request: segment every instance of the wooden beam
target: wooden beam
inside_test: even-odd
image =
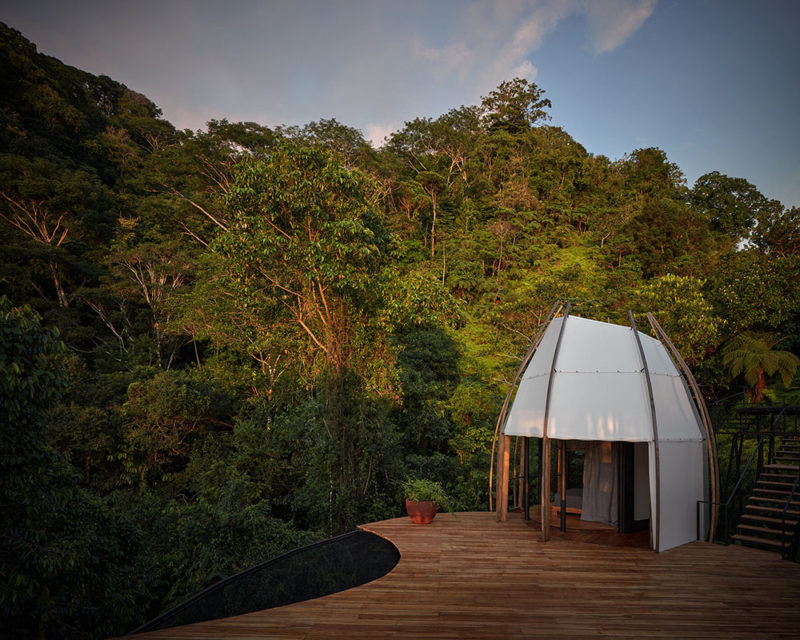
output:
[[[496,507],[497,522],[501,521],[501,505],[503,504],[502,495],[503,491],[502,487],[505,485],[504,470],[505,468],[503,463],[505,451],[505,437],[501,437],[498,442],[497,455],[498,458],[496,470],[496,490],[497,492]]]
[[[541,489],[541,525],[542,541],[547,542],[550,536],[550,523],[551,505],[550,498],[551,476],[550,470],[551,462],[551,440],[544,436],[543,441],[542,482]]]
[[[502,485],[499,489],[498,493],[500,521],[504,523],[507,519],[508,509],[509,469],[510,465],[510,436],[502,436],[503,458],[502,462],[503,472],[503,481]]]
[[[530,519],[530,498],[529,494],[530,486],[530,437],[524,437],[523,442],[523,451],[522,455],[523,469],[522,499],[523,503],[523,516],[526,521]]]
[[[511,468],[510,472],[512,500],[511,502],[514,509],[519,508],[519,488],[520,490],[519,479],[520,479],[518,454],[520,449],[519,444],[519,437],[512,437],[514,443],[513,454],[511,457]]]

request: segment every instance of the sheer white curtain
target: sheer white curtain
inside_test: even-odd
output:
[[[582,520],[601,522],[616,526],[618,522],[618,482],[616,449],[611,442],[592,442],[587,444],[583,475]]]

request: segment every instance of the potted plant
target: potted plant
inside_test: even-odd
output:
[[[403,482],[403,489],[406,500],[406,509],[413,522],[417,524],[427,524],[432,521],[440,507],[452,513],[452,502],[439,482],[417,478],[413,478]]]

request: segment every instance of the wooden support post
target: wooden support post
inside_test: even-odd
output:
[[[551,442],[549,438],[545,437],[543,439],[542,483],[541,490],[541,510],[542,532],[542,541],[549,541],[549,533],[551,508],[550,495],[551,475],[550,471],[551,461]]]
[[[519,483],[518,485],[519,475],[518,457],[519,447],[519,437],[513,437],[514,442],[513,455],[511,457],[512,463],[511,467],[513,471],[510,473],[509,477],[511,480],[512,504],[513,508],[515,509],[519,507]]]
[[[541,505],[541,498],[543,471],[543,438],[537,438],[537,470],[538,468],[536,491],[537,498]]]
[[[530,520],[530,501],[529,497],[530,481],[529,475],[530,467],[530,437],[524,437],[523,444],[522,462],[523,476],[522,492],[523,510],[523,516],[525,521]]]
[[[503,457],[502,461],[503,473],[503,481],[502,486],[498,487],[499,514],[500,516],[499,520],[504,523],[507,519],[508,505],[509,475],[511,439],[510,436],[502,436]]]
[[[503,487],[505,483],[504,474],[503,476],[504,468],[503,462],[504,456],[505,437],[501,436],[498,440],[497,445],[497,455],[496,478],[496,501],[495,505],[496,509],[496,520],[501,522],[501,511]]]

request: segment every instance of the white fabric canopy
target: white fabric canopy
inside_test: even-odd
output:
[[[651,528],[659,551],[695,540],[697,528],[697,501],[705,499],[703,443],[705,439],[701,422],[684,380],[661,342],[638,331],[646,367],[633,328],[570,316],[554,319],[548,327],[521,380],[503,431],[506,436],[542,437],[563,440],[648,443],[647,473],[637,473],[640,482],[649,482]],[[655,416],[652,411],[646,371],[648,371]],[[557,347],[563,324],[563,334]]]
[[[553,372],[546,436],[556,439],[650,442],[654,440],[653,424],[643,365],[632,328],[572,316],[567,318],[559,351],[554,361],[555,347],[564,317],[552,321],[522,378],[504,430],[505,435],[543,437],[547,390]],[[680,374],[662,344],[657,340],[639,332],[649,371],[656,411],[659,441],[703,441],[702,428]]]

